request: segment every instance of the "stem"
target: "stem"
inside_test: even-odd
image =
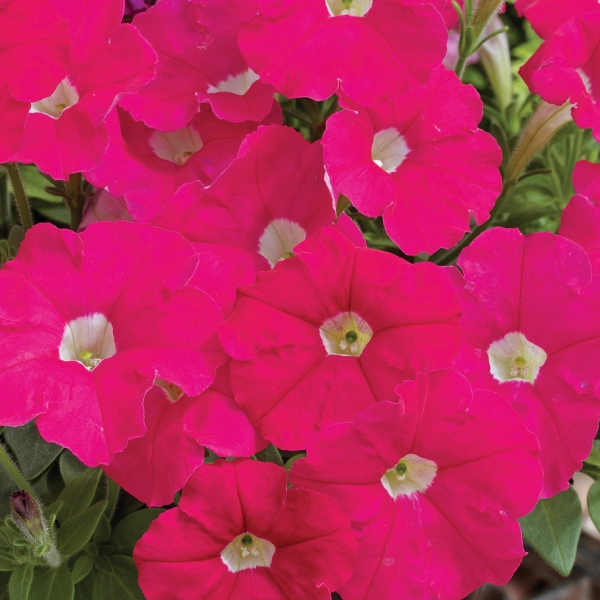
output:
[[[0,443],[0,462],[19,489],[24,490],[33,498],[37,498],[37,494],[33,490],[31,486],[21,473],[7,452],[3,444]]]
[[[82,177],[80,173],[75,173],[70,175],[69,179],[66,183],[65,186],[67,193],[67,198],[65,199],[71,212],[71,222],[70,226],[73,231],[77,232],[79,226],[81,222],[83,214],[83,210],[85,202],[81,191]]]
[[[31,228],[33,224],[30,206],[27,197],[20,174],[18,167],[16,163],[6,163],[5,166],[9,175],[12,185],[16,203],[24,231],[26,231]]]

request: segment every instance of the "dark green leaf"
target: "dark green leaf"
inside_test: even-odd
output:
[[[280,466],[284,465],[281,455],[278,450],[273,444],[269,444],[266,448],[255,454],[256,459],[263,462],[272,462]]]
[[[59,568],[40,568],[36,569],[30,592],[29,600],[73,600],[74,596],[74,583],[70,572],[64,563]]]
[[[93,600],[93,591],[94,577],[92,573],[76,585],[75,592],[74,600]]]
[[[94,600],[145,600],[138,584],[138,574],[132,558],[123,556],[110,556],[110,562],[113,572],[98,571],[94,579]]]
[[[0,600],[9,600],[9,592],[8,587],[11,574],[9,573],[0,573]]]
[[[551,498],[539,501],[534,510],[528,515],[520,520],[523,536],[534,548],[546,562],[564,576],[568,576],[572,569],[575,559],[578,541],[582,525],[582,509],[577,493],[570,487],[569,489]]]
[[[60,472],[66,486],[67,485],[82,473],[89,469],[75,457],[69,450],[65,450],[61,455],[59,461]]]
[[[15,428],[7,427],[4,433],[5,441],[10,447],[17,460],[22,472],[26,479],[34,479],[47,469],[50,465],[58,456],[62,450],[60,446],[43,441],[33,420],[23,426]]]
[[[73,567],[72,573],[72,577],[75,584],[76,584],[83,580],[91,571],[93,567],[94,563],[93,558],[89,555],[84,553],[77,559]]]
[[[102,471],[99,469],[88,469],[79,475],[68,484],[58,497],[58,501],[62,501],[63,505],[58,513],[58,518],[61,525],[73,517],[82,513],[89,507],[95,494]]]
[[[116,483],[106,475],[107,485],[107,504],[106,515],[109,521],[111,520],[114,514],[119,497],[120,489],[119,485]]]
[[[131,514],[118,523],[113,532],[109,542],[114,547],[116,554],[131,555],[137,542],[148,529],[152,521],[158,517],[165,509],[153,508],[151,509],[144,509]]]
[[[33,198],[30,201],[33,210],[40,214],[47,219],[60,224],[68,224],[70,220],[70,212],[67,206],[63,203],[61,199],[53,195],[53,201],[49,201]]]
[[[32,564],[28,563],[17,567],[12,573],[9,583],[9,594],[10,600],[29,600],[29,592],[33,578],[34,568]]]
[[[106,514],[103,514],[94,533],[93,537],[93,541],[97,544],[103,544],[108,541],[111,535],[111,527]]]
[[[306,457],[306,453],[302,452],[294,455],[287,460],[285,464],[285,469],[289,472],[296,460]]]
[[[94,533],[106,507],[106,502],[102,501],[97,503],[86,511],[62,523],[58,533],[58,548],[61,553],[68,556],[74,554],[82,549],[89,541]]]
[[[594,445],[588,458],[584,461],[583,465],[582,472],[597,480],[600,480],[600,448]]]
[[[589,514],[599,532],[600,530],[600,480],[596,480],[591,487],[588,492],[587,501]]]

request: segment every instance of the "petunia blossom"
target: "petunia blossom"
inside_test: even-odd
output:
[[[574,17],[583,17],[591,13],[600,12],[600,3],[596,0],[573,0],[566,2],[563,0],[515,0],[515,8],[520,16],[524,16],[531,24],[538,35],[544,39],[546,39],[560,27],[569,20]]]
[[[464,85],[453,72],[440,68],[434,72],[426,85],[412,90],[400,98],[368,109],[342,99],[342,104],[348,109],[329,118],[323,141],[326,169],[333,185],[350,200],[359,211],[371,217],[382,215],[387,233],[406,254],[413,255],[423,252],[432,253],[442,247],[449,248],[456,244],[469,229],[471,214],[479,225],[486,220],[502,188],[502,180],[498,169],[502,159],[500,148],[491,135],[478,129],[483,107],[480,97],[473,87]]]
[[[579,18],[573,18],[563,25],[545,41],[519,72],[532,92],[538,94],[548,103],[560,106],[568,101],[572,104],[572,118],[580,128],[591,128],[594,138],[600,142],[600,46],[597,41],[600,37],[600,9],[598,11]]]
[[[133,221],[129,212],[124,198],[117,198],[113,196],[104,189],[99,189],[87,200],[83,210],[82,220],[77,231],[82,231],[93,222],[106,221],[118,221],[122,220],[129,221]]]
[[[219,336],[227,353],[234,358],[231,369],[232,385],[236,399],[260,433],[281,449],[303,449],[311,436],[329,424],[353,419],[361,410],[376,402],[395,398],[394,390],[398,383],[419,373],[451,366],[460,343],[459,311],[452,285],[442,269],[430,263],[411,264],[389,253],[356,247],[334,228],[323,228],[295,248],[295,256],[277,264],[271,272],[259,273],[255,286],[240,287],[232,315],[221,327]]]
[[[139,574],[140,586],[147,600],[205,598],[215,600],[243,600],[253,598],[264,600],[283,600],[287,598],[327,599],[351,576],[356,547],[356,541],[346,517],[338,505],[325,495],[305,490],[287,489],[287,475],[284,469],[273,464],[243,459],[230,462],[219,460],[213,465],[205,465],[196,470],[184,489],[177,507],[160,515],[135,547],[134,558]]]
[[[344,600],[377,600],[390,597],[391,590],[400,590],[403,598],[460,600],[483,583],[505,584],[519,565],[524,554],[518,518],[532,510],[539,496],[542,477],[535,437],[524,428],[514,410],[498,395],[488,391],[471,391],[468,381],[453,370],[435,372],[399,386],[400,403],[382,402],[363,411],[354,422],[333,425],[319,433],[308,445],[306,458],[295,461],[291,473],[293,489],[299,487],[327,493],[345,509],[356,532],[359,545],[353,578],[339,591]]]
[[[511,402],[527,427],[539,440],[544,478],[543,496],[549,497],[567,488],[571,477],[589,454],[600,416],[600,374],[597,367],[600,360],[600,284],[592,280],[589,260],[584,251],[574,242],[550,233],[537,233],[524,236],[517,230],[494,228],[484,233],[462,252],[458,263],[464,274],[453,271],[462,311],[461,324],[464,342],[455,367],[466,375],[474,387],[497,391]]]
[[[4,127],[0,139],[0,163],[10,161],[16,153],[24,131],[25,122],[29,111],[29,104],[15,100],[9,93],[6,86],[0,86],[0,118]]]
[[[242,265],[254,271],[266,270],[293,253],[295,246],[320,228],[333,223],[357,245],[365,245],[363,236],[351,220],[343,214],[338,221],[330,193],[325,183],[321,142],[309,143],[299,133],[288,127],[274,126],[260,128],[246,137],[240,148],[238,158],[206,189],[200,182],[183,185],[153,221],[155,225],[180,232],[199,249],[212,252],[229,264]]]
[[[101,2],[90,0],[66,0],[59,4],[59,13],[66,19],[71,35],[68,69],[66,75],[47,96],[38,96],[31,104],[23,138],[16,159],[20,162],[37,164],[41,170],[56,179],[68,179],[70,174],[90,169],[97,164],[106,149],[109,137],[102,122],[121,97],[134,92],[153,77],[156,53],[133,26],[121,23],[123,12],[123,0],[108,0]]]
[[[565,208],[562,214],[559,234],[578,243],[587,253],[591,263],[594,275],[600,275],[600,165],[581,160],[575,166],[573,174],[573,181],[576,193]]]
[[[263,449],[269,443],[257,433],[233,397],[229,381],[229,363],[219,367],[215,381],[209,389],[194,397],[186,396],[179,387],[162,380],[147,394],[144,402],[146,433],[141,437],[130,441],[125,449],[116,455],[110,465],[103,467],[108,475],[129,493],[149,506],[162,506],[172,503],[175,493],[182,488],[195,470],[204,460],[205,446],[220,456],[248,457]]]
[[[46,224],[37,225],[28,232],[16,258],[0,270],[0,285],[4,291],[0,303],[0,384],[6,396],[0,407],[0,423],[14,427],[34,419],[43,438],[69,448],[85,465],[107,464],[128,440],[144,434],[143,399],[157,376],[181,388],[188,396],[198,395],[213,383],[216,368],[226,360],[215,334],[223,315],[217,304],[200,289],[187,285],[197,269],[198,255],[182,236],[153,227],[121,221],[91,224],[81,235]]]
[[[173,132],[163,132],[151,129],[143,123],[134,121],[130,114],[118,107],[107,119],[110,142],[107,150],[100,162],[94,169],[86,173],[86,179],[98,187],[107,188],[113,196],[124,196],[131,215],[139,222],[148,222],[154,218],[179,187],[188,182],[197,181],[208,186],[236,157],[244,137],[258,128],[258,122],[230,123],[216,118],[208,105],[202,105],[199,111],[185,127]],[[281,123],[281,110],[278,103],[262,124]]]
[[[243,59],[237,44],[237,33],[241,22],[253,14],[252,3],[226,2],[219,0],[160,0],[155,6],[135,17],[133,23],[152,44],[158,54],[157,74],[153,81],[143,88],[134,96],[124,99],[121,104],[130,111],[136,120],[141,120],[154,129],[165,131],[174,131],[186,126],[199,109],[199,103],[209,103],[217,117],[233,122],[262,121],[271,111],[274,103],[272,86],[264,83]]]
[[[259,14],[242,25],[239,34],[240,47],[251,68],[286,97],[309,97],[319,101],[334,95],[340,86],[343,93],[362,104],[368,105],[384,102],[398,96],[412,87],[426,82],[430,72],[441,64],[446,51],[447,29],[439,13],[432,5],[416,3],[412,0],[280,0],[256,0],[254,4]]]

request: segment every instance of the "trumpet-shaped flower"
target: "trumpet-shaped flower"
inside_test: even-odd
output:
[[[361,412],[354,423],[335,424],[321,432],[308,444],[306,458],[295,461],[291,473],[292,485],[328,494],[344,508],[356,532],[359,544],[353,577],[339,592],[345,600],[377,600],[389,596],[391,590],[401,590],[404,598],[460,600],[484,582],[506,583],[524,556],[518,518],[532,510],[539,496],[542,477],[535,437],[525,429],[516,413],[502,397],[489,391],[471,391],[468,381],[454,370],[446,370],[420,376],[399,386],[400,402],[382,402]]]
[[[34,418],[44,439],[63,445],[88,465],[106,464],[133,438],[145,433],[142,400],[157,376],[179,387],[189,396],[198,395],[213,383],[216,368],[226,360],[215,336],[222,314],[216,303],[201,290],[187,285],[197,268],[198,256],[188,242],[179,235],[152,227],[124,222],[93,223],[81,235],[41,223],[28,232],[16,259],[6,264],[0,272],[1,287],[6,291],[0,300],[0,385],[7,396],[0,406],[0,424],[17,427]]]
[[[352,202],[361,213],[372,217],[382,215],[387,233],[406,254],[415,255],[422,252],[432,253],[442,247],[449,248],[456,244],[469,229],[471,214],[477,223],[485,222],[503,184],[498,169],[502,158],[500,148],[489,134],[477,128],[482,112],[482,101],[472,86],[463,85],[453,72],[441,68],[434,72],[426,85],[412,90],[400,98],[381,105],[365,108],[348,101],[342,103],[349,109],[330,116],[323,140],[325,164],[332,184]]]
[[[514,230],[495,228],[484,233],[462,252],[458,263],[464,274],[454,273],[462,311],[461,324],[464,344],[455,366],[469,377],[473,387],[497,391],[512,403],[528,429],[537,435],[540,446],[544,480],[543,496],[549,497],[568,487],[570,478],[589,454],[600,416],[600,374],[596,366],[600,360],[600,285],[591,279],[590,263],[584,251],[574,242],[550,233],[537,233],[525,236]]]
[[[217,600],[231,600],[296,598],[327,599],[351,576],[356,547],[356,541],[346,517],[338,505],[325,495],[305,490],[288,489],[285,469],[269,463],[239,459],[232,462],[219,460],[213,465],[205,465],[196,470],[183,490],[178,507],[163,513],[151,525],[134,550],[134,559],[139,572],[139,582],[147,600],[205,598]]]
[[[259,15],[241,25],[239,39],[241,50],[251,67],[267,82],[288,97],[308,97],[321,101],[335,94],[340,85],[342,92],[360,103],[368,105],[387,101],[398,96],[413,86],[425,83],[431,70],[442,64],[446,49],[447,31],[441,16],[434,7],[428,4],[418,4],[411,0],[256,0]]]
[[[591,13],[600,12],[600,5],[597,0],[573,0],[569,2],[564,2],[564,0],[515,0],[515,7],[520,16],[524,16],[531,24],[538,35],[545,39],[570,19],[574,17],[583,17]]]
[[[220,338],[227,353],[232,357],[232,386],[237,400],[261,434],[282,449],[303,449],[311,436],[329,424],[353,419],[364,408],[379,401],[394,399],[397,383],[418,374],[452,365],[460,340],[458,305],[450,281],[441,269],[430,263],[411,264],[389,253],[354,246],[334,228],[323,228],[296,248],[296,256],[281,262],[271,271],[259,274],[255,285],[241,288],[232,314],[220,330]]]

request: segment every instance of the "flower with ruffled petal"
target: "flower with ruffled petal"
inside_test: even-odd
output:
[[[154,218],[179,187],[188,182],[197,181],[208,186],[236,157],[244,137],[257,129],[259,123],[252,121],[240,123],[230,123],[216,118],[209,106],[204,103],[189,124],[176,131],[166,132],[151,129],[143,123],[134,121],[130,114],[118,107],[107,119],[110,142],[107,150],[97,167],[86,173],[86,178],[97,187],[107,188],[114,196],[124,196],[131,213],[137,222],[148,222]],[[262,124],[281,123],[281,110],[277,103]]]
[[[352,102],[342,102],[349,109],[335,114],[329,119],[323,141],[325,162],[332,184],[352,202],[360,212],[369,216],[383,215],[386,231],[405,253],[413,255],[423,252],[432,253],[442,247],[448,248],[456,244],[469,229],[471,214],[479,224],[485,221],[503,186],[498,168],[502,159],[500,148],[491,135],[477,128],[482,114],[482,101],[472,86],[463,85],[453,72],[441,68],[433,73],[427,85],[412,90],[401,98],[366,109]]]
[[[259,75],[287,97],[308,97],[321,101],[335,94],[340,85],[342,92],[360,103],[368,105],[387,101],[401,94],[413,86],[425,83],[431,70],[439,66],[446,52],[447,29],[438,11],[430,4],[418,4],[411,0],[257,0],[255,4],[260,14],[241,25],[239,37],[240,48],[251,66]]]
[[[323,228],[296,248],[295,256],[277,264],[273,270],[259,274],[255,286],[240,287],[232,315],[218,332],[225,349],[234,359],[231,369],[232,385],[237,400],[261,434],[282,449],[303,449],[311,436],[329,424],[353,419],[362,409],[376,402],[395,398],[394,390],[398,383],[419,373],[451,366],[460,343],[459,310],[451,283],[440,267],[424,262],[412,265],[392,254],[355,246],[334,228]]]
[[[175,493],[183,487],[197,467],[204,462],[205,446],[220,456],[248,457],[265,448],[268,442],[259,435],[233,397],[229,380],[229,363],[219,367],[215,381],[209,389],[194,397],[186,396],[179,387],[163,380],[158,380],[156,385],[146,396],[144,401],[146,433],[142,437],[131,440],[123,451],[115,455],[112,463],[104,468],[108,475],[128,492],[149,506],[162,506],[172,503]]]
[[[596,0],[570,0],[568,3],[563,0],[515,0],[515,7],[519,15],[525,17],[531,24],[538,35],[545,39],[570,19],[574,17],[581,17],[594,12],[600,12],[600,3]]]
[[[462,311],[461,324],[464,342],[455,367],[468,376],[474,388],[484,388],[497,391],[511,402],[529,430],[536,434],[540,444],[544,481],[543,496],[549,497],[567,488],[571,477],[589,454],[597,428],[600,410],[600,282],[591,281],[590,263],[584,251],[574,242],[550,233],[537,233],[524,236],[517,230],[495,228],[484,233],[462,252],[458,263],[465,277],[453,270]]]
[[[123,12],[123,2],[119,0],[96,2],[92,0],[66,0],[58,5],[59,13],[67,22],[71,36],[68,70],[65,77],[46,95],[41,95],[32,100],[23,138],[16,157],[19,162],[37,164],[41,170],[57,179],[67,179],[71,173],[88,170],[97,164],[106,149],[109,138],[103,123],[107,114],[123,96],[134,92],[153,77],[156,53],[133,26],[121,23]]]
[[[198,256],[189,243],[176,233],[122,221],[91,224],[81,235],[46,224],[37,225],[26,234],[16,259],[6,264],[0,272],[0,285],[4,291],[0,300],[0,384],[6,397],[0,406],[0,424],[18,427],[34,418],[42,436],[69,449],[87,465],[105,464],[133,438],[145,433],[142,400],[157,376],[178,386],[190,397],[202,393],[214,380],[216,368],[226,360],[215,334],[223,314],[210,296],[188,284],[198,265]]]
[[[545,41],[519,72],[533,93],[539,94],[546,102],[559,106],[568,101],[572,104],[572,118],[580,128],[591,128],[595,138],[600,142],[600,46],[597,42],[600,38],[600,10],[580,18],[574,18],[563,25]]]
[[[284,600],[288,598],[326,599],[350,577],[356,550],[356,541],[346,517],[338,505],[325,495],[305,490],[287,489],[287,475],[284,469],[273,464],[243,459],[231,462],[220,460],[214,464],[200,467],[189,480],[181,495],[178,507],[163,513],[151,525],[134,550],[134,559],[139,572],[139,582],[147,600],[206,598],[217,600]]]
[[[337,219],[330,192],[325,182],[321,142],[309,143],[299,133],[288,127],[275,126],[261,127],[256,132],[247,136],[241,146],[237,159],[207,188],[199,182],[182,186],[153,221],[155,225],[180,232],[199,249],[211,251],[229,264],[242,265],[254,271],[269,269],[279,261],[293,254],[295,246],[322,227],[334,224],[357,245],[365,245],[363,236],[354,223],[344,214]]]
[[[561,223],[559,234],[578,243],[587,253],[591,263],[594,275],[600,275],[600,165],[580,160],[575,166],[573,174],[573,181],[576,193],[565,208],[562,214]]]
[[[390,597],[391,590],[401,590],[401,598],[459,600],[484,582],[505,583],[517,568],[524,554],[518,518],[532,510],[538,498],[542,479],[535,437],[524,428],[514,410],[498,395],[488,391],[472,391],[466,379],[450,369],[423,376],[399,386],[400,403],[382,402],[363,411],[354,422],[334,425],[322,431],[308,445],[306,458],[295,461],[290,475],[293,486],[327,493],[345,509],[357,534],[359,545],[353,578],[339,591],[344,600],[377,600]]]
[[[261,121],[271,112],[274,103],[272,86],[264,83],[243,59],[237,44],[237,34],[241,22],[252,15],[252,3],[224,2],[220,0],[161,0],[154,7],[136,16],[133,22],[153,45],[158,54],[157,74],[153,81],[135,95],[123,100],[122,105],[130,111],[136,120],[142,120],[150,127],[164,131],[174,131],[186,126],[199,110],[199,103],[208,102],[217,116],[230,122]]]

